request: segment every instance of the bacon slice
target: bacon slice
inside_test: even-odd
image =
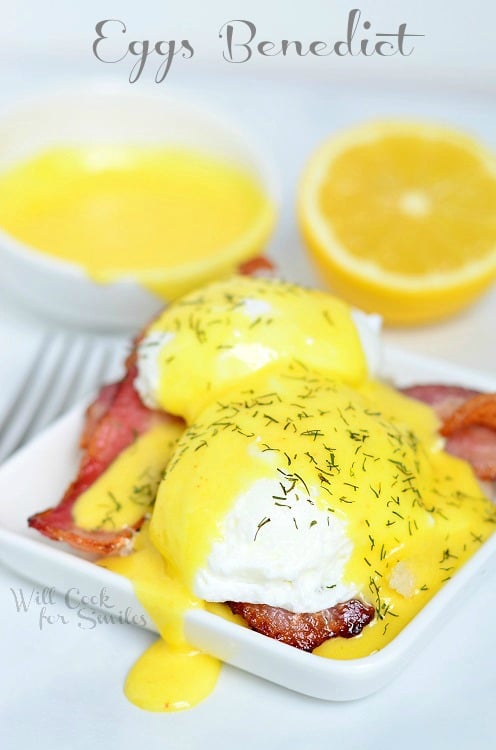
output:
[[[450,437],[447,440],[445,448],[451,454],[467,461],[471,464],[477,476],[483,480],[496,480],[496,432],[486,427],[476,425],[472,425],[458,430]]]
[[[135,529],[141,525],[142,521],[132,528],[125,528],[114,532],[106,531],[87,531],[75,525],[72,514],[72,508],[78,497],[96,481],[118,455],[134,441],[138,435],[145,433],[153,424],[173,417],[150,410],[144,406],[134,388],[133,382],[136,376],[136,367],[133,354],[128,363],[128,368],[124,379],[104,392],[88,410],[88,417],[83,438],[85,450],[81,461],[77,478],[71,483],[58,506],[32,516],[28,520],[29,526],[36,529],[49,538],[65,542],[78,549],[103,555],[114,554],[126,549]]]
[[[442,434],[447,437],[447,449],[450,453],[466,459],[471,463],[479,478],[486,480],[496,480],[496,394],[478,394],[468,399],[455,410],[445,421],[441,430]]]
[[[375,609],[372,605],[365,603],[358,599],[353,599],[330,608],[313,613],[293,613],[284,609],[263,604],[258,604],[231,602],[228,603],[234,614],[238,614],[246,621],[250,628],[267,636],[306,651],[311,651],[330,638],[339,637],[350,638],[359,634],[367,624],[371,622],[375,615]]]
[[[265,277],[274,275],[275,269],[275,265],[269,259],[264,256],[261,256],[241,263],[238,269],[240,274],[244,275]]]
[[[456,409],[445,420],[441,431],[443,435],[448,436],[453,435],[457,430],[474,425],[483,426],[496,431],[496,393],[490,394],[482,394],[480,393],[469,398]]]
[[[86,411],[84,429],[80,441],[80,446],[83,450],[89,447],[90,440],[98,425],[111,407],[119,390],[120,383],[114,383],[102,386],[95,401],[90,404]]]
[[[469,462],[480,480],[496,480],[496,394],[483,394],[478,391],[454,386],[430,385],[421,385],[403,389],[403,393],[432,406],[442,421],[441,432],[447,439],[445,447],[446,451]]]
[[[438,384],[429,384],[427,385],[418,385],[402,389],[403,393],[410,397],[423,402],[431,406],[443,422],[460,406],[465,403],[468,399],[479,394],[479,391],[465,388],[460,386],[450,386]]]

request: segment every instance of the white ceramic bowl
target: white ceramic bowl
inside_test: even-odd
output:
[[[250,143],[249,139],[226,119],[161,89],[159,93],[112,85],[104,86],[87,86],[42,95],[18,105],[0,121],[0,171],[17,162],[49,146],[62,145],[133,143],[142,145],[169,144],[196,149],[227,160],[243,168],[256,179],[272,203],[277,207],[278,195],[274,169],[269,159]],[[160,309],[164,302],[129,278],[122,278],[114,283],[100,284],[92,281],[81,266],[56,259],[20,242],[0,228],[0,289],[7,290],[37,312],[60,321],[95,329],[129,331],[135,331]],[[203,269],[196,266],[194,274],[187,266],[167,271],[176,286],[195,286],[215,276],[217,265],[222,266],[222,257],[206,261]]]

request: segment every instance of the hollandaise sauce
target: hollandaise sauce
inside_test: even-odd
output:
[[[144,709],[152,711],[176,711],[190,708],[208,696],[215,686],[220,670],[220,661],[197,650],[187,643],[184,633],[184,614],[191,609],[204,607],[204,603],[188,591],[182,584],[179,577],[169,572],[164,560],[150,540],[148,524],[141,531],[137,536],[134,553],[127,557],[118,557],[101,560],[100,564],[107,568],[127,577],[133,582],[136,594],[160,632],[161,638],[150,647],[130,670],[125,685],[125,692],[130,701]]]
[[[117,458],[103,474],[84,492],[78,498],[71,509],[75,524],[82,529],[91,530],[112,531],[133,526],[152,510],[158,487],[170,456],[176,443],[184,428],[180,420],[166,420],[155,425],[146,433],[140,436],[126,449]]]
[[[184,292],[188,286],[178,269],[186,266],[197,269],[207,264],[204,275],[208,279],[208,266],[224,257],[224,266],[216,269],[220,272],[231,272],[238,262],[258,253],[267,237],[274,221],[274,209],[258,182],[248,173],[236,166],[200,152],[163,146],[107,145],[54,147],[35,155],[0,174],[0,226],[16,238],[34,249],[58,259],[80,264],[95,281],[107,282],[124,277],[132,277],[166,299]],[[202,281],[200,273],[195,283]]]

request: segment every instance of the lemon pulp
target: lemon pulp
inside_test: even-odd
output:
[[[496,276],[496,161],[493,155],[466,136],[443,127],[423,123],[391,121],[367,124],[330,139],[311,157],[300,185],[299,200],[300,225],[309,248],[328,283],[349,301],[366,310],[381,313],[388,323],[413,323],[433,320],[455,312],[476,298]]]

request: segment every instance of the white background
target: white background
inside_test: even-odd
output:
[[[496,148],[496,56],[494,49],[496,6],[489,0],[396,0],[282,2],[278,0],[172,2],[87,0],[83,2],[55,0],[0,2],[0,113],[21,95],[89,77],[127,79],[129,64],[102,65],[91,54],[95,23],[103,18],[122,18],[132,39],[189,38],[197,51],[193,60],[173,67],[164,86],[182,90],[237,119],[274,156],[283,184],[283,208],[272,251],[288,277],[307,282],[315,280],[294,223],[293,206],[296,181],[309,151],[332,130],[366,119],[392,115],[426,117],[462,127]],[[296,696],[226,668],[221,691],[191,715],[149,716],[128,705],[119,692],[126,671],[150,637],[129,627],[82,632],[76,628],[38,632],[37,610],[26,616],[16,614],[9,587],[31,586],[6,569],[0,569],[0,742],[2,749],[110,747],[197,748],[216,737],[219,747],[265,747],[270,736],[271,747],[329,748],[337,736],[341,748],[390,746],[452,748],[491,748],[491,733],[485,720],[492,715],[495,691],[494,656],[479,645],[491,626],[481,611],[462,610],[458,616],[392,687],[379,695],[355,704],[331,705]],[[235,66],[222,61],[217,30],[230,18],[248,18],[258,26],[260,39],[336,40],[344,35],[348,9],[359,6],[377,30],[389,31],[405,20],[413,33],[426,33],[409,58],[272,58]],[[386,340],[414,350],[492,372],[496,363],[494,340],[496,293],[492,292],[459,317],[427,327],[386,331]],[[4,298],[0,302],[0,412],[15,384],[19,368],[38,337],[39,322]],[[148,69],[137,86],[152,83]],[[316,730],[325,715],[329,731]],[[463,658],[463,682],[458,679]],[[168,742],[169,733],[181,739]]]

